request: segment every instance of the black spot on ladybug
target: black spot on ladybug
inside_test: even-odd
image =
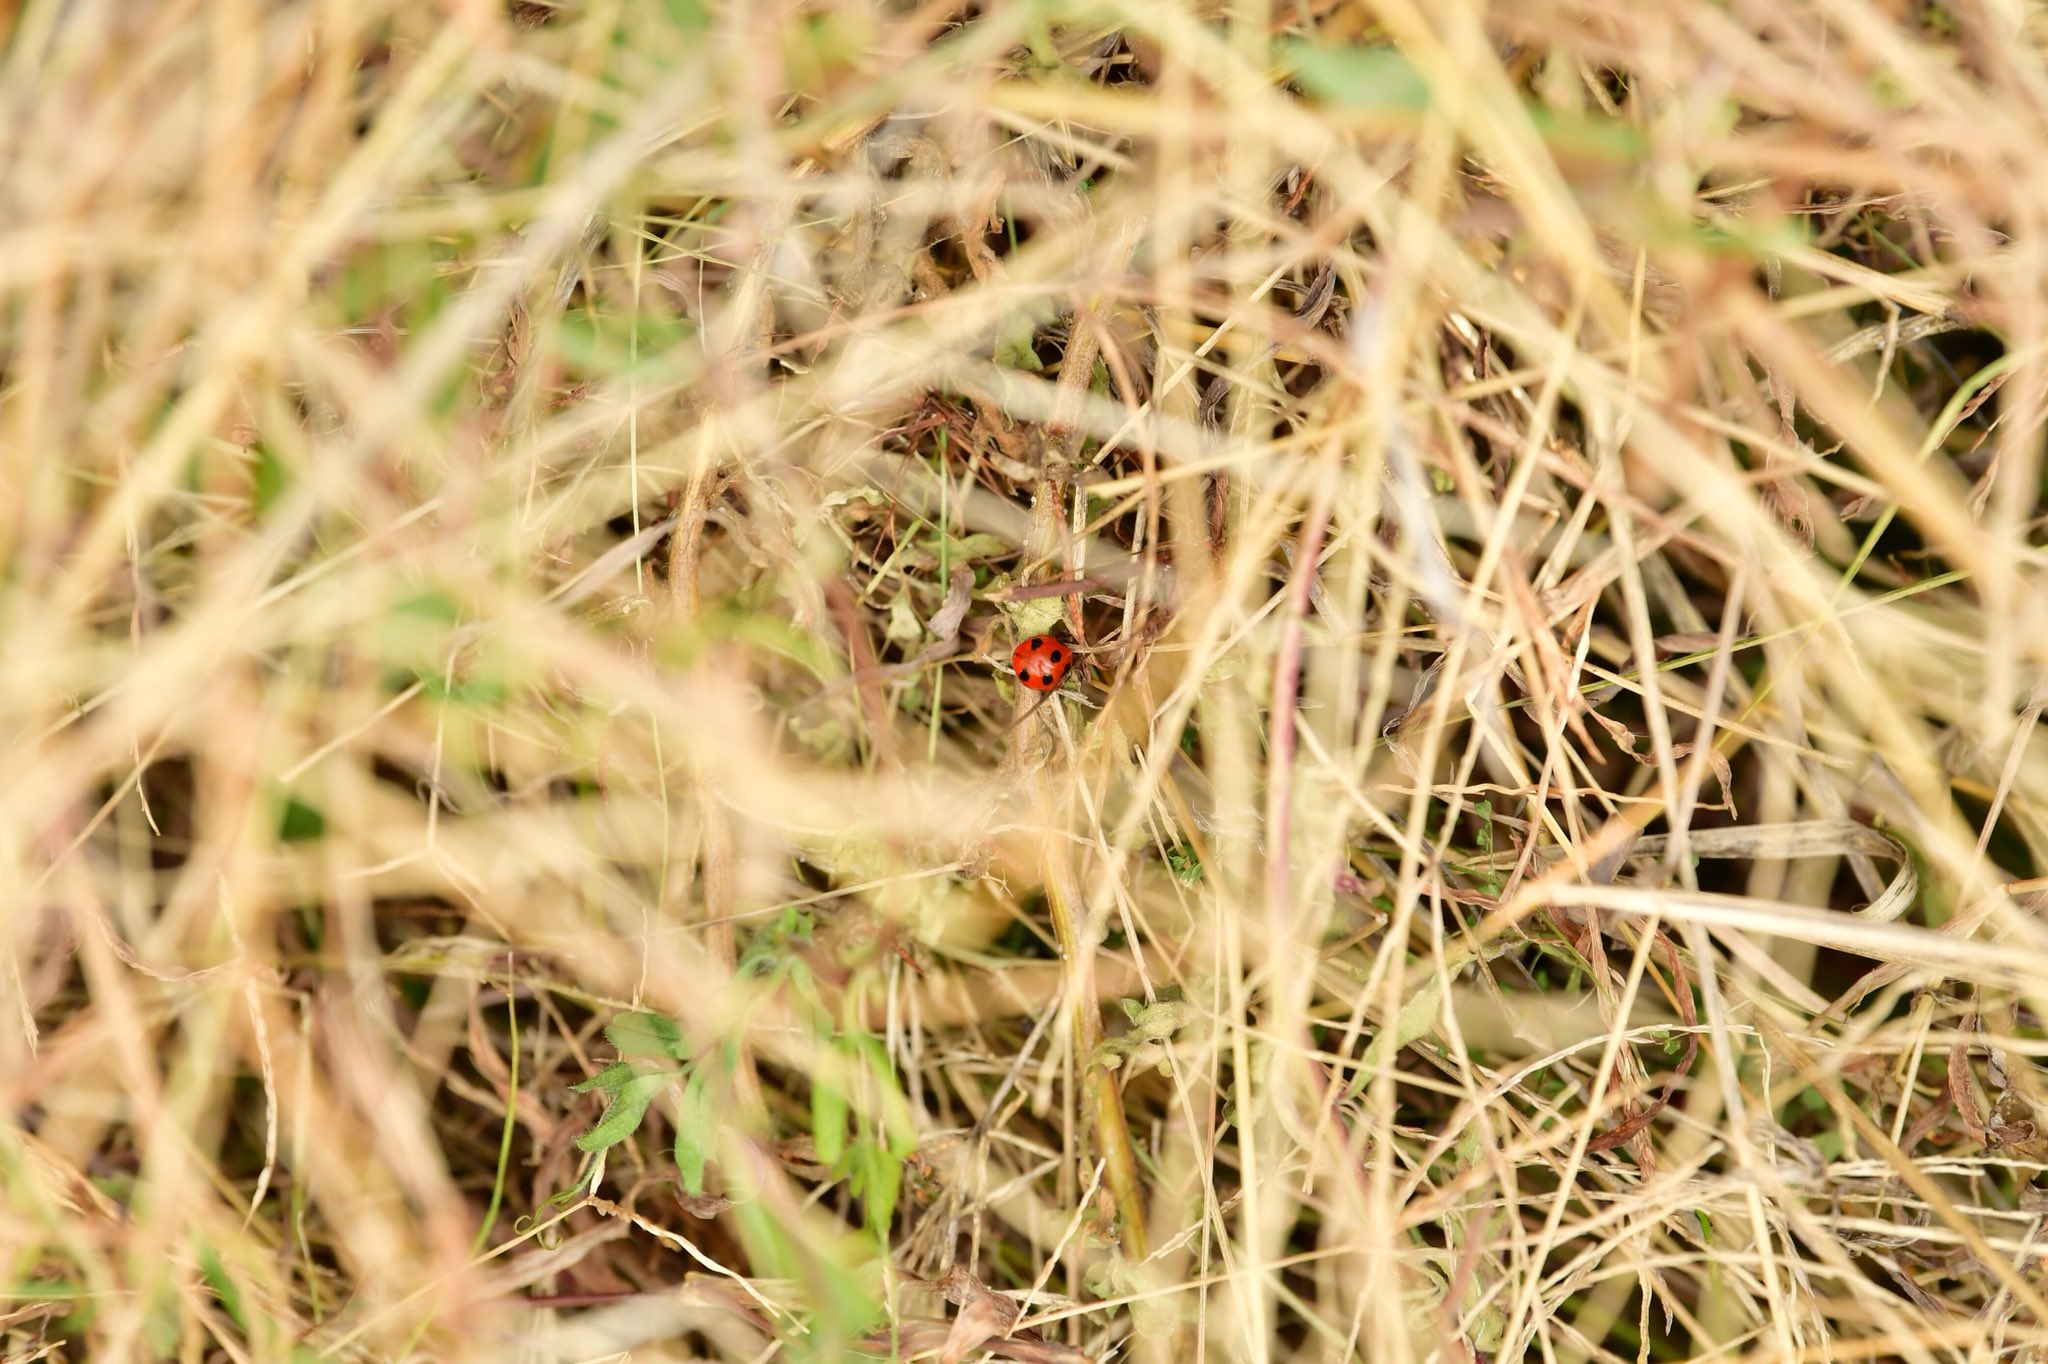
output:
[[[1050,652],[1049,657],[1053,663],[1057,663],[1061,661],[1063,657],[1062,651],[1055,646]]]

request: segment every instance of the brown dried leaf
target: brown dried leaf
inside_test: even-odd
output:
[[[999,1322],[996,1330],[1008,1332],[1021,1311],[1016,1303],[990,1289],[970,1272],[956,1264],[937,1284],[947,1302],[963,1309],[986,1307],[996,1311]],[[1030,1338],[1037,1339],[1037,1332],[1026,1332]]]
[[[733,1203],[730,1198],[714,1195],[691,1195],[679,1189],[677,1196],[678,1205],[689,1215],[700,1220],[709,1220],[732,1208]]]
[[[953,567],[945,602],[929,621],[927,627],[936,640],[931,647],[949,651],[954,645],[970,604],[973,581],[973,570],[965,564]]]
[[[1948,1089],[1959,1117],[1971,1137],[1981,1144],[1988,1144],[1988,1133],[1983,1122],[1976,1097],[1974,1079],[1970,1072],[1967,1055],[1967,1043],[1960,1039],[1951,1045],[1947,1059]]]
[[[940,1357],[941,1364],[957,1364],[1008,1325],[1003,1312],[990,1299],[980,1299],[965,1305],[955,1318]]]

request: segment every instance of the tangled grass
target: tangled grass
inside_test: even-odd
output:
[[[1073,0],[567,0],[560,4],[32,0],[6,10],[0,335],[1,972],[0,1359],[27,1360],[1305,1360],[2041,1359],[2048,979],[2042,417],[2048,347],[2048,24],[2021,0]],[[1081,656],[1062,693],[1042,703],[1008,675],[1011,645],[1042,631]]]

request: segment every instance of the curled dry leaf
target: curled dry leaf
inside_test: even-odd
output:
[[[1656,637],[1654,643],[1659,652],[1668,656],[1703,652],[1715,649],[1720,641],[1718,635],[1710,631],[1672,633]]]
[[[935,639],[925,652],[929,654],[950,650],[954,645],[970,604],[973,575],[972,569],[965,565],[956,565],[950,576],[946,600],[928,623],[928,629]]]
[[[965,1305],[956,1316],[940,1357],[942,1364],[958,1364],[992,1337],[998,1334],[1014,1319],[1015,1308],[1007,1315],[992,1301],[992,1297],[974,1300]]]
[[[1975,1079],[1968,1060],[1968,1042],[1959,1038],[1950,1048],[1947,1057],[1948,1091],[1960,1119],[1971,1137],[1988,1150],[2017,1146],[2035,1139],[2037,1128],[2032,1118],[2015,1117],[2002,1099],[1988,1119],[1982,1113],[1977,1095]]]
[[[1008,1332],[1018,1318],[1021,1310],[1015,1302],[991,1290],[970,1272],[956,1265],[936,1285],[949,1303],[961,1308],[963,1317],[971,1309],[985,1309],[994,1312],[998,1323],[994,1330]],[[1027,1329],[1022,1335],[1030,1339],[1040,1339],[1038,1332]]]
[[[1639,752],[1635,745],[1639,737],[1625,725],[1594,710],[1586,710],[1586,714],[1604,729],[1619,751],[1643,766],[1654,766],[1658,759],[1654,753]],[[1719,807],[1704,807],[1725,809],[1733,816],[1735,807],[1732,791],[1732,770],[1725,756],[1716,749],[1709,747],[1705,759],[1715,775],[1721,790],[1722,801]],[[1689,742],[1671,745],[1670,753],[1674,760],[1688,758],[1697,746]]]
[[[1919,879],[1905,847],[1890,835],[1848,819],[1755,825],[1688,832],[1684,845],[1690,854],[1706,859],[1783,860],[1816,856],[1878,857],[1893,861],[1898,869],[1875,900],[1855,913],[1860,918],[1874,922],[1891,922],[1913,904],[1919,893]],[[1667,836],[1659,835],[1639,839],[1629,854],[1637,858],[1662,857],[1670,844]]]

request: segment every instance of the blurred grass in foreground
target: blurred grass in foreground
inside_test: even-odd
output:
[[[939,1359],[1225,1361],[2040,1358],[2048,1321],[2039,1269],[2048,840],[2042,465],[2048,27],[2002,0],[1026,2],[30,4],[6,19],[0,281],[0,1078],[0,1358],[19,1360]],[[1042,709],[1006,675],[1014,641],[1053,630],[1084,662]]]

